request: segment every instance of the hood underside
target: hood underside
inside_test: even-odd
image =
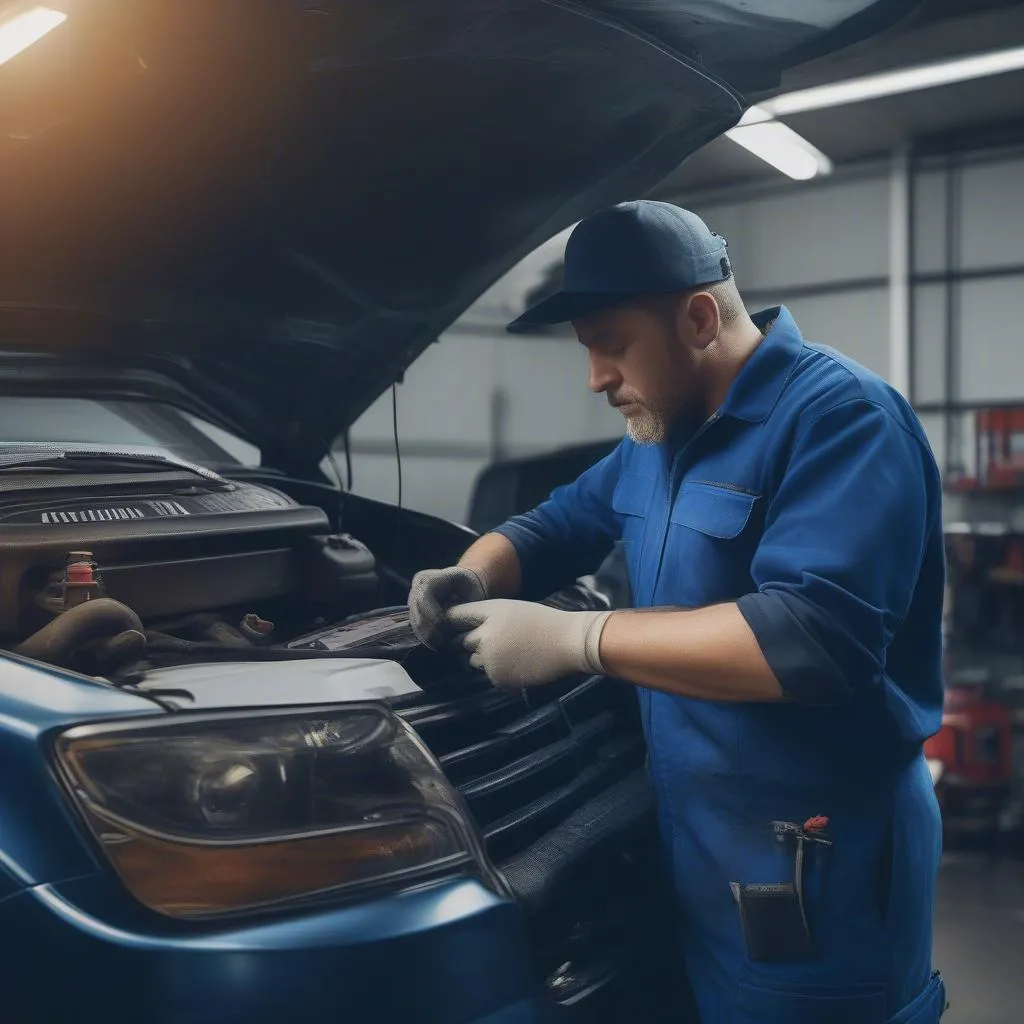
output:
[[[260,446],[267,463],[298,472],[316,466],[325,450],[480,293],[537,245],[596,208],[646,193],[696,149],[737,122],[744,106],[735,90],[769,88],[787,64],[869,34],[912,7],[912,0],[775,0],[608,0],[588,3],[551,0],[359,0],[311,3],[284,0],[52,0],[69,15],[62,26],[0,70],[0,233],[0,379],[6,392],[164,399],[220,424]]]

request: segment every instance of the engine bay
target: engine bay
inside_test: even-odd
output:
[[[348,657],[408,660],[418,647],[403,606],[379,607],[388,592],[381,584],[376,557],[365,544],[335,529],[325,508],[300,502],[278,487],[261,482],[231,481],[205,471],[163,469],[158,472],[71,474],[35,472],[0,477],[0,634],[7,649],[57,666],[125,681],[151,670],[196,661],[261,661]]]
[[[0,646],[22,656],[127,686],[137,685],[154,672],[194,664],[355,659],[399,662],[420,688],[456,691],[483,683],[456,652],[439,655],[419,645],[411,629],[405,601],[412,573],[418,568],[450,564],[472,539],[472,534],[439,521],[348,495],[343,510],[335,489],[258,473],[231,480],[196,465],[128,452],[67,452],[8,456],[0,477]],[[604,607],[602,595],[578,585],[545,600],[567,608]]]

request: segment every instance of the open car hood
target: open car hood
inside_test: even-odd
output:
[[[736,123],[745,105],[737,92],[772,88],[783,68],[876,32],[914,6],[914,0],[563,0],[50,0],[69,14],[65,24],[0,69],[0,381],[6,392],[162,399],[218,423],[261,447],[266,463],[295,472],[313,471],[327,447],[496,279],[539,244],[599,207],[644,194],[696,149]]]

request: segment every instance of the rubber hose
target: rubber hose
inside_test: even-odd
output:
[[[62,667],[68,667],[70,661],[79,649],[89,643],[115,636],[128,630],[143,632],[142,623],[137,614],[124,604],[108,598],[99,598],[84,603],[66,611],[15,648],[14,652],[19,655]]]
[[[242,632],[226,622],[218,620],[211,624],[204,632],[204,638],[210,642],[217,643],[236,648],[247,648],[252,646],[251,642]]]
[[[100,641],[91,654],[105,673],[129,663],[141,659],[145,654],[147,643],[145,635],[139,631],[132,629],[121,632],[111,638]]]
[[[183,638],[155,630],[150,630],[145,633],[148,649],[175,653],[190,654],[197,645],[196,641],[187,640]]]

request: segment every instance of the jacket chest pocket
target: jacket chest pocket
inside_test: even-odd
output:
[[[680,567],[678,578],[685,583],[687,604],[699,606],[737,598],[751,589],[750,566],[759,534],[756,521],[759,517],[759,495],[745,490],[716,484],[683,481],[670,515],[669,554],[674,564]],[[665,600],[678,599],[676,595],[665,593]]]
[[[628,473],[624,473],[618,481],[612,496],[611,506],[620,524],[622,544],[629,570],[631,588],[634,596],[637,591],[648,521],[647,517],[653,497],[654,483],[652,478]]]

